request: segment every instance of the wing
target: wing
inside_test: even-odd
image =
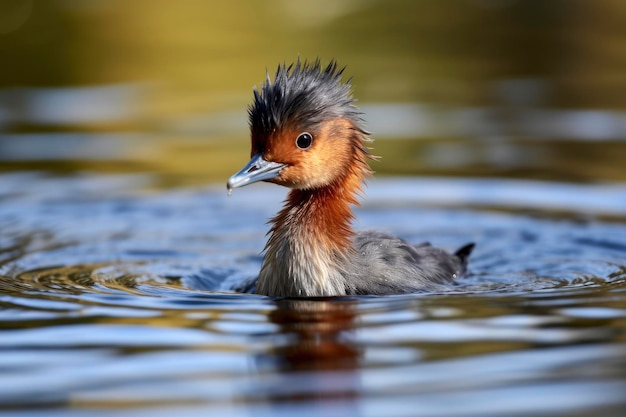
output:
[[[440,290],[453,283],[454,279],[462,275],[465,271],[468,257],[474,245],[469,243],[454,254],[426,243],[418,245],[412,245],[403,240],[393,236],[373,231],[358,233],[354,240],[355,248],[358,252],[356,269],[358,268],[360,277],[350,277],[348,292],[355,294],[381,294],[404,293]]]

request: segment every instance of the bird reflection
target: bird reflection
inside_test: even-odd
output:
[[[361,352],[352,340],[355,319],[354,302],[348,300],[328,299],[283,299],[275,301],[277,308],[269,316],[270,321],[279,326],[278,334],[286,336],[284,343],[276,343],[274,349],[260,362],[271,363],[279,377],[273,384],[267,385],[267,398],[270,403],[281,404],[294,401],[306,401],[311,402],[307,406],[327,412],[332,408],[333,416],[339,410],[355,415],[356,401],[352,401],[361,390],[360,374],[354,371],[359,365]]]
[[[281,361],[284,370],[338,370],[355,369],[359,356],[359,351],[350,341],[349,332],[353,329],[354,315],[353,302],[301,299],[285,299],[276,301],[278,309],[274,310],[270,315],[271,322],[280,325],[281,333],[291,336],[290,341],[286,346],[280,347],[276,353]]]

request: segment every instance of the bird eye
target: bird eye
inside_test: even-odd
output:
[[[300,149],[305,150],[309,148],[312,144],[313,139],[312,136],[307,132],[305,132],[300,134],[296,140],[296,144]]]

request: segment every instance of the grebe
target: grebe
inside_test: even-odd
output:
[[[303,297],[378,294],[394,294],[442,290],[465,272],[468,258],[474,246],[472,242],[452,254],[428,244],[412,245],[399,238],[375,231],[354,232],[351,226],[353,215],[350,205],[359,205],[356,196],[361,192],[364,181],[372,172],[366,160],[374,158],[366,146],[371,140],[352,96],[350,82],[342,82],[343,69],[333,60],[324,69],[318,59],[312,63],[298,61],[291,65],[279,65],[273,81],[268,75],[260,90],[254,89],[254,99],[248,110],[251,133],[251,160],[227,181],[228,191],[263,180],[291,188],[284,206],[272,220],[263,263],[258,277],[253,284],[255,293],[278,297]]]

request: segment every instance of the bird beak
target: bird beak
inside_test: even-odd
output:
[[[241,170],[229,178],[227,184],[227,188],[229,192],[233,189],[261,181],[273,179],[279,176],[280,172],[286,165],[285,164],[267,161],[263,159],[262,154],[256,154],[251,159]]]

